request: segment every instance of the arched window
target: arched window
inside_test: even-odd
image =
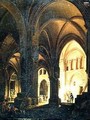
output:
[[[76,60],[76,69],[78,69],[78,57]]]
[[[44,68],[43,74],[46,74],[46,70]]]
[[[83,69],[84,67],[84,60],[83,55],[80,60],[80,69]]]
[[[40,71],[40,75],[42,75],[42,68]]]

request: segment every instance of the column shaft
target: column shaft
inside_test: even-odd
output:
[[[51,74],[49,78],[50,78],[50,95],[49,104],[57,106],[61,103],[59,102],[61,102],[59,96],[58,98],[59,87],[58,89],[59,85],[59,79],[58,81],[59,75],[59,65],[57,64],[58,65],[54,64],[55,66],[54,65],[51,69]]]
[[[88,91],[90,94],[90,26],[88,27],[87,38],[87,68],[88,80]]]

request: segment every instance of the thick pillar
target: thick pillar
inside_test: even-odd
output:
[[[84,16],[86,24],[85,25],[87,29],[87,34],[86,38],[87,36],[86,43],[86,49],[87,63],[87,69],[86,69],[88,80],[88,91],[90,94],[90,4],[88,1],[86,5],[84,1],[85,10],[84,13],[85,11]]]
[[[4,99],[5,95],[5,78],[4,69],[4,65],[1,57],[0,62],[0,101],[1,103]]]
[[[60,100],[58,96],[58,90],[59,80],[57,78],[51,77],[50,78],[50,95],[49,104],[57,106],[60,104]]]
[[[9,99],[9,76],[7,68],[6,68],[5,72],[4,76],[5,74],[5,97],[8,101]]]
[[[35,98],[35,104],[39,103],[38,102],[38,69],[37,62],[35,63],[33,63],[33,81],[32,86],[33,90],[32,95],[33,101]]]
[[[20,64],[21,62],[20,66],[21,64],[21,70],[20,74],[21,84],[21,91],[24,95],[25,97],[27,90],[27,79],[26,72],[27,74],[26,70],[27,66],[26,68],[26,60],[24,55],[22,53],[21,55],[21,59]]]
[[[87,28],[88,29],[87,34],[87,47],[86,45],[87,51],[87,70],[88,82],[88,91],[90,94],[90,23],[88,24],[86,25],[88,25]]]
[[[58,86],[59,88],[59,78],[58,80],[59,76],[59,65],[57,64],[53,64],[52,68],[51,69],[51,73],[49,79],[50,77],[50,95],[49,104],[56,106],[60,106],[59,105],[61,101],[59,97],[58,98],[59,94],[58,96],[59,90]],[[55,63],[57,63],[56,61]]]
[[[25,33],[26,31],[26,39],[24,39],[23,43],[20,43],[20,47],[21,59],[21,78],[20,76],[21,80],[21,91],[24,95],[26,97],[31,97],[32,95],[31,96],[32,92],[32,64],[33,64],[31,56],[31,40],[30,31],[30,27],[28,21],[29,13],[28,8],[29,10],[29,3],[27,3],[31,1],[25,0],[27,1],[21,0],[23,1],[17,1],[17,5],[19,8],[21,12],[24,19],[25,27],[26,29]]]
[[[33,88],[32,96],[36,103],[37,105],[38,101],[38,54],[39,56],[38,49],[38,45],[34,43],[33,46],[32,54],[33,62],[33,67],[32,76],[33,74],[32,78],[33,76],[32,81],[32,90]]]

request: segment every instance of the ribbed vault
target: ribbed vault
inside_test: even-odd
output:
[[[64,81],[67,85],[68,83],[69,77],[68,78],[64,75],[69,72],[65,71],[67,69],[65,65],[66,65],[65,60],[69,60],[68,61],[72,60],[71,62],[71,65],[72,63],[74,68],[74,62],[72,62],[72,61],[77,60],[77,56],[78,58],[79,56],[81,61],[85,58],[86,58],[85,54],[86,36],[87,30],[85,26],[85,22],[81,13],[77,7],[73,4],[68,1],[64,0],[59,0],[61,1],[56,1],[46,5],[46,6],[43,7],[41,11],[39,11],[39,14],[37,18],[35,29],[36,31],[35,35],[37,35],[36,43],[39,44],[39,56],[38,58],[39,64],[38,68],[39,67],[47,69],[49,76],[49,77],[54,76],[54,78],[58,78],[62,81],[59,81],[61,84],[62,89]],[[83,70],[85,72],[81,73],[84,74],[85,78],[85,87],[84,92],[86,89],[87,79],[85,71]],[[75,91],[72,93],[77,96],[78,92],[79,91],[77,89],[77,94],[74,94]],[[59,67],[61,71],[59,73],[58,67]],[[63,61],[63,65],[59,63]],[[60,95],[63,94],[60,90]],[[64,47],[67,49],[63,50]],[[50,78],[50,82],[52,79],[53,78]],[[81,79],[82,78],[79,78],[79,82]],[[63,100],[62,96],[60,96],[62,99]],[[71,70],[71,72],[70,74],[73,72]],[[83,68],[86,69],[86,68],[87,67]],[[76,69],[75,73],[77,71]],[[82,57],[83,55],[83,59]],[[84,62],[86,62],[85,60]],[[50,87],[52,87],[51,85]],[[56,87],[58,87],[57,85]],[[76,88],[78,89],[78,87]],[[63,54],[62,52],[63,51]],[[79,60],[79,57],[78,59]],[[85,66],[85,63],[84,64]],[[63,71],[65,72],[62,72]],[[39,79],[38,80],[39,82]],[[65,87],[65,84],[64,85]],[[58,89],[59,91],[59,88]]]

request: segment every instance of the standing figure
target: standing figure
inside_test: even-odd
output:
[[[70,95],[70,102],[73,103],[73,99],[74,99],[72,92]]]

